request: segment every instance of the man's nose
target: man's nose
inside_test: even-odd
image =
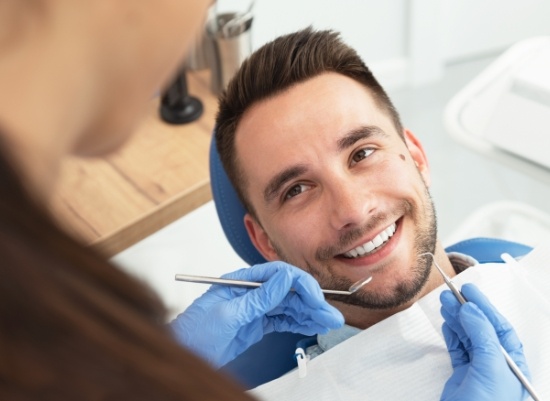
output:
[[[329,209],[331,214],[329,220],[333,228],[337,230],[347,229],[362,225],[373,207],[373,195],[363,183],[351,180],[337,179],[328,191],[328,201],[330,204]]]

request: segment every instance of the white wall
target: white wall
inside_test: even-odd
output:
[[[512,44],[520,40],[539,35],[550,35],[550,0],[442,0],[441,19],[445,24],[441,26],[442,49],[442,55],[445,60],[453,61],[503,50]]]
[[[358,52],[383,83],[394,87],[402,85],[405,79],[407,43],[406,34],[408,0],[392,0],[388,1],[372,0],[257,0],[254,7],[254,18],[252,34],[253,50],[281,35],[305,28],[310,25],[317,29],[332,29],[340,32],[344,40],[358,51]],[[217,5],[218,12],[245,11],[251,0],[218,0]]]
[[[345,40],[369,61],[390,59],[403,56],[406,50],[403,28],[406,24],[406,0],[379,1],[381,0],[257,0],[253,10],[254,15],[253,32],[253,47],[257,48],[267,42],[279,36],[311,25],[315,28],[324,29],[333,29],[341,32]],[[218,0],[218,12],[245,10],[250,2],[249,0]]]
[[[344,40],[357,50],[384,86],[392,89],[407,85],[419,85],[435,81],[441,77],[445,63],[501,51],[515,42],[528,37],[539,35],[550,35],[550,0],[545,0],[255,0],[252,44],[254,49],[279,36],[311,25],[315,28],[323,29],[328,28],[340,31]],[[250,5],[251,0],[217,0],[217,12],[232,11],[243,11]]]

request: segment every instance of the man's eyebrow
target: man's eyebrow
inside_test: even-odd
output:
[[[287,182],[303,174],[307,171],[307,166],[299,164],[288,168],[279,173],[270,180],[264,191],[264,199],[266,203],[270,203],[280,190],[281,187]]]
[[[338,140],[337,145],[338,151],[342,151],[350,147],[360,140],[371,137],[375,136],[382,137],[390,137],[383,130],[376,126],[362,126],[349,132],[344,136]]]
[[[264,191],[264,199],[266,203],[270,203],[280,190],[283,185],[289,181],[303,174],[307,171],[307,166],[299,164],[288,168],[279,173],[269,181]],[[382,137],[390,137],[382,129],[376,126],[362,126],[358,128],[350,131],[337,141],[337,147],[338,151],[342,151],[350,147],[358,141],[367,138],[375,136]]]

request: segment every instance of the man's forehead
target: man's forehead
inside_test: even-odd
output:
[[[341,74],[327,73],[298,84],[283,92],[253,104],[243,115],[236,128],[235,149],[237,164],[249,182],[275,174],[286,165],[294,163],[291,156],[307,152],[310,147],[321,142],[336,150],[339,142],[352,131],[361,129],[366,126],[378,126],[382,132],[389,132],[394,125],[387,113],[379,108],[369,90],[357,82]]]
[[[323,107],[328,108],[335,105],[335,99],[355,99],[359,97],[364,101],[375,105],[376,101],[372,91],[364,85],[349,77],[335,72],[326,72],[293,85],[268,97],[255,102],[247,107],[240,120],[237,129],[248,122],[257,123],[256,118],[261,115],[260,119],[270,118],[270,123],[285,122],[292,118],[302,116],[304,110],[315,110]]]
[[[311,130],[329,128],[338,133],[348,129],[345,125],[347,120],[353,118],[353,113],[359,114],[361,118],[376,119],[383,117],[388,118],[387,113],[380,108],[370,90],[358,82],[346,76],[335,73],[325,73],[296,84],[285,90],[267,98],[256,102],[248,107],[242,116],[236,128],[236,145],[253,140],[257,137],[267,140],[274,135],[283,135],[288,134],[290,141],[296,136],[305,134],[304,129]]]

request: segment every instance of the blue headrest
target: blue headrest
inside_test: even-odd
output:
[[[215,137],[213,134],[211,143],[209,159],[211,186],[215,205],[221,225],[226,236],[233,248],[242,259],[249,264],[252,265],[266,262],[265,258],[258,252],[252,243],[245,228],[243,219],[246,213],[246,211],[230,181],[223,167],[216,146]]]
[[[532,247],[518,242],[498,238],[476,237],[461,241],[445,248],[445,252],[459,252],[470,256],[477,260],[480,263],[503,263],[501,256],[504,252],[515,258],[521,258],[532,250]]]

